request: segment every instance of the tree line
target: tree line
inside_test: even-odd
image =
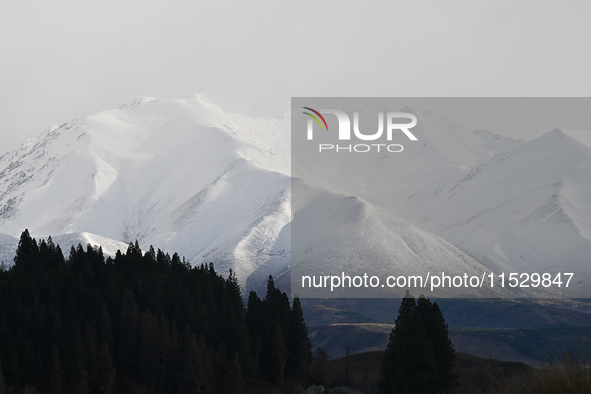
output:
[[[254,292],[250,293],[245,307],[237,278],[232,271],[226,279],[216,272],[212,264],[193,267],[176,253],[171,256],[151,247],[144,254],[136,241],[123,253],[119,250],[114,258],[104,256],[101,247],[72,247],[67,258],[50,238],[37,242],[26,229],[21,235],[13,265],[0,273],[0,393],[136,393],[153,392],[196,393],[249,393],[262,386],[279,386],[288,382],[307,383],[311,357],[311,347],[300,301],[296,296],[291,305],[288,296],[275,287],[272,277],[268,280],[266,296],[262,299]]]

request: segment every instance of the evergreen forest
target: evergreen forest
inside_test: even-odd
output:
[[[272,276],[268,282],[264,299],[251,291],[246,307],[234,272],[225,278],[215,272],[213,264],[193,267],[176,253],[172,257],[151,247],[143,253],[137,242],[130,244],[125,254],[119,251],[114,258],[104,256],[101,247],[72,247],[67,258],[50,238],[37,242],[26,229],[21,236],[13,266],[0,272],[0,393],[80,393],[243,393],[258,392],[263,388],[307,384],[312,352],[299,298],[295,298],[291,304],[287,295],[275,287]]]

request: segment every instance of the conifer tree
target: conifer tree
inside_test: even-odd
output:
[[[455,351],[450,341],[445,323],[439,307],[432,304],[430,300],[421,295],[417,303],[408,291],[401,303],[395,325],[390,336],[390,340],[385,352],[378,384],[380,394],[393,393],[447,393],[452,391],[456,386],[457,375],[453,374],[452,369],[455,364]]]
[[[11,333],[6,326],[4,319],[0,324],[0,349],[3,366],[3,371],[6,381],[7,386],[20,385],[22,377],[19,362],[19,355]]]
[[[328,355],[325,349],[321,347],[317,347],[313,355],[310,371],[310,376],[311,382],[317,385],[330,385],[330,366],[329,362]]]
[[[65,393],[63,385],[63,374],[61,366],[59,350],[55,345],[52,349],[51,356],[49,362],[49,368],[48,380],[47,385],[49,394],[60,394]]]
[[[20,268],[28,270],[37,268],[39,249],[35,239],[30,236],[29,232],[26,228],[21,234],[21,235],[14,260],[16,266]]]
[[[455,350],[449,336],[448,327],[436,301],[432,306],[428,322],[430,328],[429,332],[432,348],[433,357],[436,362],[436,378],[437,386],[442,393],[447,393],[452,392],[454,388],[458,386],[458,381],[459,376],[453,372],[456,362],[456,357]]]
[[[412,349],[409,349],[406,345],[413,335],[413,313],[416,308],[416,301],[407,291],[405,296],[402,300],[395,323],[395,326],[390,335],[389,343],[386,349],[381,368],[381,373],[378,382],[379,393],[386,394],[402,392],[406,383],[405,368],[410,366],[410,360],[412,356]]]
[[[64,320],[64,335],[62,340],[63,344],[63,366],[64,374],[66,379],[65,383],[66,391],[74,393],[84,394],[89,392],[88,387],[88,373],[86,369],[86,357],[83,340],[74,318],[70,313],[66,313]]]
[[[386,349],[381,368],[381,373],[378,384],[381,393],[389,393],[393,391],[401,377],[401,364],[405,362],[403,348],[403,341],[410,331],[411,317],[416,305],[414,298],[410,296],[408,290],[405,296],[402,300],[395,323],[395,326],[390,335],[389,339],[389,343]]]
[[[274,279],[273,279],[272,275],[269,275],[266,287],[267,291],[265,299],[267,300],[271,299],[272,296],[275,291]]]
[[[6,382],[2,369],[2,365],[1,358],[0,359],[0,394],[6,394]]]
[[[291,315],[289,336],[287,344],[288,350],[288,355],[286,367],[286,374],[288,378],[292,378],[301,383],[306,383],[308,369],[310,365],[312,356],[311,351],[311,343],[308,337],[308,328],[304,319],[303,312],[300,300],[296,295],[293,301]]]
[[[270,341],[271,348],[269,364],[269,376],[270,380],[277,384],[282,384],[284,379],[284,373],[287,357],[287,350],[284,333],[279,324],[276,324],[274,329],[272,332],[271,343]]]
[[[251,291],[248,299],[246,317],[246,322],[251,344],[251,351],[253,368],[256,372],[259,367],[259,362],[261,346],[261,339],[263,323],[265,315],[263,309],[262,302],[255,292]]]

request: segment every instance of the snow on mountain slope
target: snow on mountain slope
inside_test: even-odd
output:
[[[360,288],[338,289],[336,293],[321,289],[302,288],[302,276],[345,275],[360,275],[379,276],[383,285],[388,275],[400,276],[421,275],[424,279],[428,273],[434,274],[482,276],[487,269],[475,260],[444,240],[394,216],[356,197],[343,195],[312,187],[294,178],[293,190],[294,218],[292,222],[292,288],[296,293],[310,295],[316,294],[351,297],[365,296],[376,297],[378,289],[381,296],[404,296],[407,287],[370,289]],[[462,287],[458,289],[431,292],[427,283],[423,293],[432,295],[477,296],[500,296],[504,289],[472,288]]]
[[[419,121],[412,131],[418,140],[413,142],[403,137],[395,141],[405,146],[401,153],[359,154],[325,152],[314,162],[294,153],[294,160],[303,179],[320,179],[315,184],[359,197],[427,231],[436,234],[497,272],[573,272],[577,275],[571,285],[589,280],[588,267],[591,250],[591,189],[588,181],[591,177],[589,132],[556,130],[529,142],[502,137],[483,130],[470,131],[444,115],[421,109],[404,108],[400,111],[414,113]]]
[[[12,263],[15,255],[15,251],[18,245],[19,240],[15,237],[5,234],[0,233],[0,265],[4,264],[6,266],[10,266]]]
[[[520,145],[524,140],[516,140],[484,130],[469,130],[456,121],[443,114],[430,110],[405,107],[396,111],[411,113],[417,117],[417,125],[411,129],[418,141],[411,141],[405,137],[391,141],[403,145],[403,151],[399,153],[387,153],[384,147],[380,153],[373,152],[364,154],[333,154],[317,155],[317,160],[327,160],[321,163],[309,159],[303,154],[294,153],[294,175],[313,183],[315,177],[319,177],[318,185],[326,185],[333,190],[354,195],[382,207],[406,219],[404,205],[407,198],[425,188],[432,188],[443,180],[448,180],[460,175],[473,166],[481,163],[500,153]],[[372,116],[363,112],[363,108],[357,108],[363,118]],[[335,108],[339,108],[338,103],[334,103]],[[375,142],[388,142],[380,140]]]
[[[516,272],[574,272],[576,281],[587,282],[591,252],[591,161],[591,132],[555,129],[537,138],[496,156],[466,172],[462,177],[447,183],[443,188],[425,190],[411,197],[408,206],[408,216],[414,216],[414,222],[426,230],[434,232],[495,270],[509,270]]]
[[[83,232],[81,233],[71,233],[52,236],[52,240],[55,245],[59,245],[66,259],[72,247],[76,248],[80,243],[85,249],[88,244],[94,247],[101,247],[104,255],[114,257],[119,249],[123,252],[127,251],[128,244],[115,240],[110,239],[96,234]],[[47,241],[44,237],[38,240],[44,239]]]
[[[434,111],[405,108],[402,112],[411,112],[417,116],[418,122],[413,129],[413,133],[419,141],[408,141],[404,143],[404,150],[400,155],[384,154],[379,158],[376,164],[378,171],[367,173],[376,175],[371,181],[373,186],[368,189],[370,194],[385,199],[382,204],[394,210],[397,214],[404,215],[403,202],[409,196],[444,179],[448,179],[462,173],[473,166],[481,163],[497,154],[520,145],[524,140],[516,140],[484,130],[467,130],[462,125],[446,116]],[[384,183],[384,173],[389,179]]]
[[[291,252],[291,182],[290,171],[289,114],[269,120],[227,114],[196,97],[185,100],[142,99],[129,106],[72,121],[28,141],[17,150],[0,158],[0,230],[16,238],[25,227],[37,238],[51,235],[67,254],[70,246],[80,244],[102,245],[107,255],[136,240],[146,249],[150,244],[169,252],[177,252],[194,264],[215,261],[219,271],[234,270],[247,288],[261,288],[270,273],[275,276],[289,272]],[[398,266],[401,271],[416,265],[422,268],[435,268],[435,261],[442,261],[446,268],[455,265],[480,273],[482,267],[458,250],[436,237],[389,216],[360,200],[319,191],[324,196],[295,209],[297,217],[308,217],[310,235],[324,230],[324,226],[314,222],[333,203],[340,207],[333,224],[350,230],[360,225],[364,234],[358,236],[359,250],[381,267],[381,273]],[[327,239],[334,250],[351,243],[347,238]],[[375,254],[366,245],[376,245],[386,248]]]
[[[59,245],[65,257],[67,257],[71,247],[77,247],[80,243],[85,249],[88,244],[94,247],[102,247],[104,255],[114,257],[118,250],[125,251],[129,245],[120,241],[114,240],[96,234],[84,233],[73,233],[57,235],[52,237],[54,244]],[[4,263],[6,267],[12,265],[14,256],[19,243],[19,239],[7,234],[0,234],[0,264]],[[42,237],[37,240],[39,243],[43,238],[47,241],[47,237]]]
[[[267,120],[227,114],[196,96],[186,100],[166,100],[144,99],[118,109],[74,120],[27,141],[17,150],[0,157],[0,231],[16,237],[26,228],[36,237],[76,233],[100,234],[102,241],[113,244],[108,239],[126,243],[138,240],[144,249],[150,245],[183,255],[194,264],[217,260],[221,272],[233,267],[242,278],[246,278],[256,265],[264,263],[272,256],[288,256],[285,241],[277,243],[277,235],[290,219],[289,204],[290,172],[289,115]]]
[[[185,100],[161,100],[145,98],[119,109],[73,120],[24,143],[19,149],[0,158],[0,231],[9,234],[2,244],[14,247],[16,238],[25,227],[37,238],[51,235],[67,254],[72,245],[83,244],[101,245],[107,255],[136,240],[146,249],[150,244],[169,252],[177,252],[194,264],[215,261],[219,271],[234,270],[247,288],[261,287],[270,273],[275,276],[289,272],[292,228],[289,125],[290,113],[268,120],[228,114],[196,97]],[[326,222],[350,236],[359,227],[362,233],[355,235],[357,254],[349,263],[350,268],[361,258],[372,260],[382,274],[393,269],[404,271],[415,269],[457,268],[464,272],[483,272],[479,264],[446,242],[381,211],[361,200],[318,190],[313,191],[317,197],[294,209],[296,217],[303,218],[308,235],[326,233]],[[318,250],[323,250],[322,258],[327,259],[329,250],[337,251],[352,243],[347,237],[338,236],[327,239],[325,247],[296,258],[298,262],[319,257]],[[336,216],[327,222],[324,217],[329,212]],[[335,253],[337,259],[345,256]]]
[[[292,231],[305,230],[294,246],[294,266],[321,273],[323,261],[347,261],[345,268],[374,266],[377,275],[444,270],[482,274],[483,263],[493,270],[525,269],[534,262],[540,271],[558,267],[584,267],[591,250],[591,207],[588,200],[591,145],[588,133],[558,130],[526,143],[479,130],[469,131],[447,117],[430,111],[410,109],[420,120],[413,132],[420,141],[406,141],[403,154],[378,154],[357,167],[336,155],[333,167],[352,175],[347,179],[322,178],[327,189],[340,190],[344,195],[310,186],[307,179],[293,194],[291,182],[290,113],[269,120],[229,114],[195,96],[184,100],[141,99],[128,106],[71,121],[27,141],[18,149],[0,157],[0,244],[0,261],[10,262],[20,234],[26,227],[36,239],[51,235],[67,254],[70,244],[100,244],[108,255],[136,239],[144,249],[150,245],[185,256],[193,265],[213,261],[221,273],[233,268],[247,289],[261,288],[269,274],[286,278],[290,268]],[[302,172],[314,173],[316,163],[295,163]]]

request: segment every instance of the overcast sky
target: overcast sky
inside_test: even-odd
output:
[[[27,137],[36,136],[51,126],[100,111],[116,108],[139,97],[180,98],[197,92],[228,111],[258,116],[273,116],[288,110],[292,96],[591,96],[591,1],[458,1],[448,2],[319,0],[315,1],[196,1],[104,0],[100,2],[3,0],[0,4],[0,155],[15,148]],[[532,138],[536,132],[530,132],[516,137]]]

